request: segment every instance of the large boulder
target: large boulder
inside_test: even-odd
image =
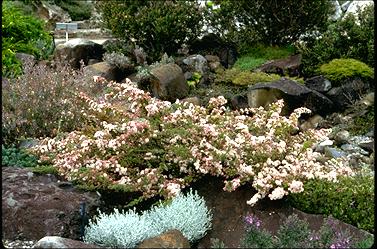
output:
[[[122,71],[121,69],[107,62],[101,62],[90,65],[89,65],[83,68],[84,73],[87,77],[100,76],[105,78],[106,80],[119,82],[125,78],[126,76]]]
[[[260,83],[250,86],[248,90],[248,99],[249,107],[257,107],[261,106],[265,107],[269,104],[279,99],[284,99],[285,105],[284,114],[288,114],[296,108],[301,107],[306,107],[312,110],[313,114],[319,114],[321,115],[326,114],[332,111],[333,103],[331,100],[324,95],[318,92],[296,82],[285,78],[281,78],[281,79],[273,82],[267,83]]]
[[[181,68],[174,63],[168,63],[170,64],[165,64],[152,69],[150,74],[154,77],[151,81],[152,94],[159,99],[166,100],[174,102],[177,99],[181,99],[187,97],[189,90],[189,88]]]
[[[305,81],[305,86],[306,86],[311,89],[319,92],[324,93],[331,89],[332,86],[330,81],[323,76],[321,75],[317,76],[315,76],[310,78]]]
[[[183,58],[183,63],[187,65],[188,66],[190,70],[188,71],[198,72],[203,75],[204,74],[208,72],[209,68],[208,69],[208,64],[206,58],[199,54],[195,54],[197,55],[191,55],[184,59]]]
[[[57,236],[45,236],[36,243],[33,247],[34,248],[39,248],[43,249],[52,248],[102,248],[98,246],[93,244],[88,244],[81,241],[75,240],[70,239]]]
[[[102,57],[105,51],[102,45],[86,39],[76,38],[77,39],[72,39],[62,44],[57,45],[55,52],[55,58],[59,60],[65,59],[65,60],[69,61],[71,66],[76,69],[80,69],[80,61],[83,60],[84,65],[88,65],[89,59],[94,59],[102,61]]]
[[[271,73],[278,74],[282,76],[288,75],[291,76],[299,76],[300,74],[299,68],[300,68],[302,56],[301,54],[296,54],[298,55],[293,55],[286,58],[281,59],[273,60],[262,65],[253,71],[260,72]]]
[[[327,96],[332,99],[337,109],[341,110],[345,110],[348,106],[352,105],[355,101],[359,100],[362,95],[368,91],[369,85],[362,80],[360,79],[352,79],[354,80],[349,80],[343,83],[341,86],[332,88],[332,89],[327,92]]]
[[[178,230],[174,229],[166,232],[158,236],[151,238],[145,240],[138,245],[138,248],[190,248],[190,244],[187,238],[185,238],[181,232]]]
[[[85,203],[87,214],[92,215],[100,204],[99,197],[94,193],[83,192],[76,189],[68,182],[59,182],[56,176],[50,175],[37,175],[33,173],[29,169],[14,167],[2,167],[2,235],[4,239],[38,240],[45,236],[59,236],[74,239],[79,239],[82,234],[82,227],[84,220],[80,214],[80,206]]]

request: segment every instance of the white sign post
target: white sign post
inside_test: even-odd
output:
[[[66,39],[66,43],[67,42],[69,38],[68,31],[73,30],[77,30],[78,28],[78,27],[77,23],[56,23],[56,30],[65,30]]]

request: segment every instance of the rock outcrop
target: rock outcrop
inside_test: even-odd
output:
[[[51,175],[37,175],[33,173],[29,169],[13,167],[2,167],[2,235],[4,239],[11,239],[38,240],[45,236],[61,236],[67,238],[76,239],[80,239],[80,229],[82,225],[82,220],[80,214],[80,204],[86,203],[86,209],[88,214],[93,213],[100,203],[99,198],[95,193],[82,192],[73,187],[71,183],[65,182],[59,182],[55,176]]]

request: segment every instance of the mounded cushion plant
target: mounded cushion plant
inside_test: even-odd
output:
[[[351,78],[360,78],[366,80],[370,80],[374,79],[374,70],[370,67],[364,63],[355,59],[334,59],[328,63],[324,64],[320,67],[320,73],[327,77],[328,79],[332,81],[333,85],[341,85],[344,80]]]
[[[212,215],[206,206],[204,199],[195,192],[190,190],[186,195],[179,194],[168,203],[164,205],[161,202],[158,206],[154,206],[151,210],[142,212],[139,216],[134,209],[126,212],[120,212],[115,208],[114,213],[107,215],[100,212],[96,220],[90,220],[89,224],[86,228],[84,239],[85,242],[92,243],[107,247],[134,248],[141,242],[146,239],[157,236],[169,230],[176,229],[180,231],[190,242],[194,242],[202,238],[211,227]]]
[[[295,207],[305,212],[318,214],[331,215],[336,218],[372,233],[374,232],[374,223],[375,219],[374,214],[374,180],[373,173],[368,174],[364,173],[364,174],[359,173],[352,177],[340,177],[338,182],[330,182],[317,179],[308,180],[304,185],[305,192],[290,195],[288,198],[289,202]]]

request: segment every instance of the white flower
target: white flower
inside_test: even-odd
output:
[[[282,187],[278,187],[274,189],[271,194],[268,195],[271,200],[273,200],[282,199],[286,193],[286,192]]]
[[[304,184],[300,181],[293,180],[289,185],[289,186],[288,190],[293,193],[299,193],[303,191],[304,191],[303,185]]]

